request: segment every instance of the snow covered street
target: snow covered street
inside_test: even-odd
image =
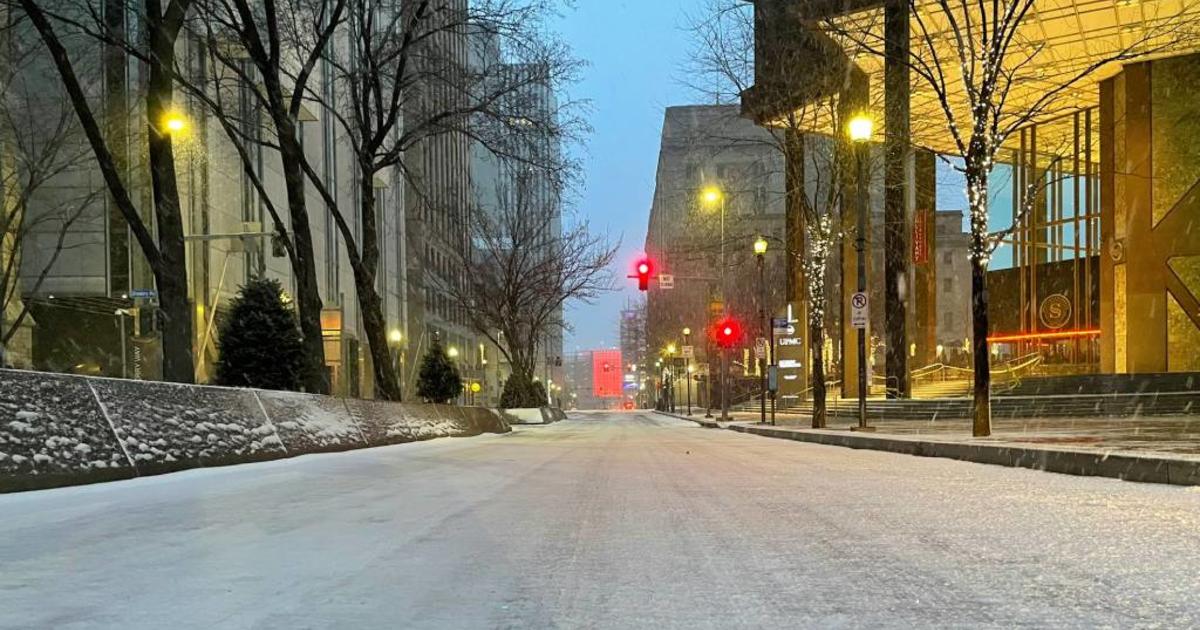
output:
[[[799,443],[702,428],[651,414],[583,414],[563,423],[468,439],[451,439],[0,497],[0,628],[688,628],[970,625],[995,627],[1200,626],[1200,489],[1123,482]]]

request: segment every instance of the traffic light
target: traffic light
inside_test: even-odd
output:
[[[742,335],[741,325],[735,318],[729,317],[725,317],[716,323],[714,329],[714,336],[719,347],[728,349],[736,346]]]
[[[636,268],[636,277],[638,281],[638,287],[640,291],[647,291],[649,284],[651,275],[653,271],[653,265],[649,258],[644,258],[637,263]]]

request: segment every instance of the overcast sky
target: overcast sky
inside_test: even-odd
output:
[[[652,199],[662,119],[665,107],[694,101],[693,95],[676,80],[689,46],[688,34],[684,30],[688,15],[698,11],[703,0],[578,0],[574,9],[567,10],[560,25],[561,33],[574,48],[577,55],[591,64],[571,96],[591,101],[593,134],[581,157],[586,173],[585,189],[576,201],[576,211],[598,228],[623,241],[615,273],[623,277],[642,248]],[[567,337],[565,352],[618,345],[618,316],[626,301],[638,297],[630,281],[618,279],[623,290],[608,295],[591,305],[576,304],[567,315],[575,330]]]

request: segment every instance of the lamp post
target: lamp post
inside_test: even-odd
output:
[[[865,159],[873,132],[873,121],[867,114],[859,114],[849,121],[848,132],[854,147],[856,164],[857,210],[857,232],[855,246],[857,261],[857,274],[856,285],[858,293],[866,293],[866,235],[868,192],[866,177]],[[858,430],[867,430],[866,407],[867,387],[866,330],[863,326],[857,330],[858,390]]]
[[[392,355],[393,368],[400,375],[399,382],[402,399],[403,397],[403,389],[404,385],[403,372],[401,364],[403,354],[401,350],[401,344],[403,340],[403,335],[401,330],[397,329],[393,329],[389,332],[388,339]]]
[[[669,396],[669,409],[671,413],[675,413],[676,409],[675,388],[675,382],[676,378],[674,360],[674,356],[677,351],[676,344],[672,342],[667,345],[666,349],[667,358],[666,367],[669,378],[668,394]]]
[[[666,397],[666,381],[665,370],[663,369],[661,360],[656,360],[655,367],[659,369],[659,375],[658,394],[656,403],[656,407],[663,411],[668,411],[665,403]]]
[[[727,317],[726,292],[726,245],[725,230],[726,196],[722,190],[715,186],[709,186],[702,191],[701,197],[704,204],[711,208],[718,207],[720,218],[720,281],[719,292],[721,303],[721,319]],[[728,421],[728,358],[726,348],[720,347],[720,384],[722,411],[722,420]],[[708,379],[711,381],[711,360]],[[711,382],[708,390],[711,398]],[[711,410],[705,416],[711,418]],[[711,399],[707,405],[711,408]]]
[[[766,252],[768,248],[768,243],[764,237],[759,236],[754,243],[753,248],[759,274],[759,281],[760,297],[759,301],[760,311],[760,318],[765,333],[768,327],[766,303],[765,272],[765,266],[764,261]],[[760,424],[766,424],[767,376],[766,372],[767,360],[766,351],[759,359],[760,383]]]
[[[691,405],[692,407],[691,396],[692,368],[691,357],[685,354],[684,358],[685,367],[684,371],[686,380],[687,416],[692,415]],[[690,343],[690,337],[691,331],[690,327],[685,327],[682,332],[684,341],[684,346],[688,347]]]

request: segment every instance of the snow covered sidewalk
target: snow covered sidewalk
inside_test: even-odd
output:
[[[1193,433],[1200,430],[1200,420],[1189,418],[1117,421],[1081,419],[1020,420],[996,421],[993,436],[988,438],[971,438],[968,425],[960,421],[927,422],[905,421],[872,422],[875,431],[867,433],[852,432],[847,424],[816,430],[800,425],[808,418],[787,414],[777,414],[777,426],[758,424],[759,414],[735,413],[733,422],[719,426],[732,430],[762,436],[853,448],[944,458],[1086,476],[1100,476],[1143,482],[1200,486],[1200,436]],[[702,423],[706,422],[694,417],[686,419]]]

